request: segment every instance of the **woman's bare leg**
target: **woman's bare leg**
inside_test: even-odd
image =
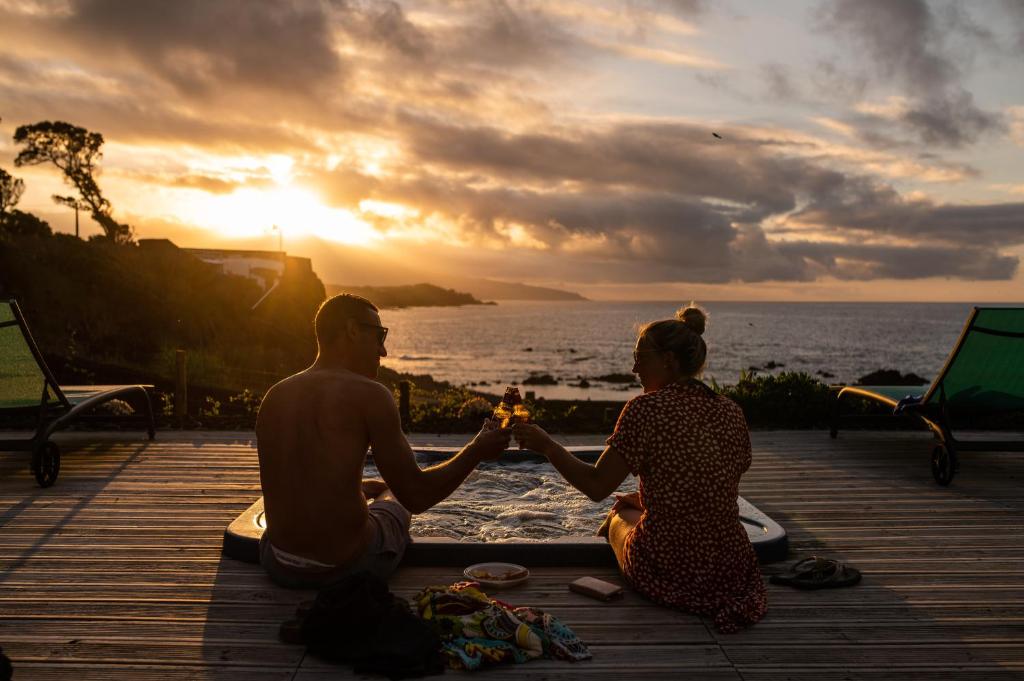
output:
[[[616,557],[620,570],[622,569],[624,545],[626,538],[639,521],[643,512],[634,508],[623,508],[611,513],[608,534],[608,541]]]

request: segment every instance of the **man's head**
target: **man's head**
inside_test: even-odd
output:
[[[314,322],[320,357],[336,358],[342,361],[349,370],[372,378],[376,377],[381,357],[388,356],[384,345],[387,329],[381,325],[378,309],[367,299],[351,294],[340,294],[327,299],[321,305],[316,314]]]

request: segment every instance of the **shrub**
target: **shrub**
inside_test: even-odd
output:
[[[717,392],[737,402],[742,409],[751,427],[785,428],[811,428],[828,426],[830,414],[830,392],[828,386],[810,375],[802,372],[783,372],[777,375],[766,374],[762,375],[743,371],[737,384],[722,386],[712,383]]]

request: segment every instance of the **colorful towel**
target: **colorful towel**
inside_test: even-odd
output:
[[[418,593],[413,600],[419,616],[436,630],[442,641],[443,653],[449,666],[454,669],[475,670],[487,664],[510,662],[519,663],[541,657],[575,661],[589,659],[591,655],[585,644],[566,626],[551,615],[531,607],[515,607],[489,597],[481,591],[477,582],[461,582],[448,586],[430,586]]]

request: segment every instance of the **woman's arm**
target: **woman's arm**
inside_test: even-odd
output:
[[[628,465],[612,446],[608,446],[594,466],[579,459],[553,440],[543,429],[533,424],[518,424],[513,427],[514,437],[525,447],[545,456],[566,480],[574,487],[594,501],[603,500],[619,487],[629,473]]]

